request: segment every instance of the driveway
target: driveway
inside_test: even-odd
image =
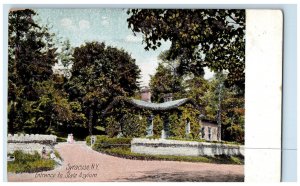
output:
[[[215,181],[219,182],[230,181],[244,181],[244,165],[238,165],[215,164],[205,163],[180,162],[174,161],[156,161],[132,160],[120,158],[104,154],[94,151],[82,142],[77,142],[73,144],[63,143],[58,143],[55,147],[60,154],[64,161],[62,165],[53,170],[37,173],[26,173],[18,174],[8,173],[8,181],[13,181],[17,182],[21,181],[40,182],[62,182],[66,181],[71,182],[81,182],[126,181],[149,181],[153,182],[160,181],[187,181],[210,182]]]

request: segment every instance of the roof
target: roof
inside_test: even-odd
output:
[[[184,104],[188,101],[188,98],[183,98],[185,99],[182,99],[171,101],[166,102],[162,103],[155,103],[143,101],[142,100],[132,99],[129,101],[135,106],[141,108],[153,110],[166,110],[176,108]]]
[[[185,104],[191,103],[193,105],[197,108],[200,109],[200,107],[194,100],[190,98],[186,98],[170,101],[162,103],[156,103],[148,102],[140,100],[129,98],[122,97],[118,97],[114,99],[114,101],[109,104],[109,106],[105,109],[104,114],[106,113],[115,106],[118,102],[123,101],[133,106],[138,108],[145,109],[160,111],[171,110],[176,108]]]

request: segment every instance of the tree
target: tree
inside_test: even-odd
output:
[[[72,110],[72,107],[67,98],[68,97],[63,90],[59,90],[55,88],[55,84],[53,80],[49,80],[47,81],[37,82],[33,85],[38,95],[38,99],[34,100],[24,100],[23,102],[22,109],[28,116],[22,127],[24,132],[31,133],[45,133],[56,134],[59,125],[65,124],[71,122],[75,116]]]
[[[66,87],[67,91],[69,92],[71,101],[80,101],[84,114],[88,120],[89,133],[92,134],[92,128],[101,122],[105,122],[101,116],[102,112],[115,97],[120,96],[133,96],[136,90],[138,90],[138,79],[140,71],[133,58],[126,52],[122,49],[119,49],[105,45],[105,43],[95,42],[87,42],[85,44],[75,48],[73,58],[72,75]]]
[[[22,131],[23,123],[31,119],[29,115],[22,108],[25,101],[35,101],[40,99],[39,95],[36,91],[34,84],[40,82],[48,80],[52,74],[52,66],[57,62],[56,57],[56,47],[54,46],[53,37],[54,35],[49,32],[47,26],[41,26],[36,23],[33,18],[36,14],[33,10],[25,9],[26,10],[12,11],[9,14],[9,22],[8,65],[8,131],[13,133],[15,132]]]
[[[244,10],[194,9],[129,9],[127,13],[131,16],[127,20],[129,28],[135,33],[142,33],[146,51],[150,49],[156,50],[161,45],[162,40],[167,41],[171,41],[171,46],[167,57],[172,60],[176,59],[180,60],[179,68],[182,73],[189,72],[197,73],[203,71],[203,67],[207,67],[216,72],[222,70],[228,70],[229,72],[226,83],[228,85],[237,85],[243,89],[244,85],[245,51],[245,12]]]
[[[164,102],[164,95],[170,93],[172,93],[174,98],[180,98],[180,95],[182,95],[184,91],[184,88],[182,82],[183,81],[182,77],[179,77],[173,74],[172,70],[166,67],[165,68],[165,64],[159,63],[158,68],[157,66],[156,73],[152,76],[151,77],[150,82],[150,86],[152,94],[152,100],[155,102]]]
[[[235,141],[243,143],[244,141],[244,104],[245,104],[243,95],[241,95],[238,87],[234,86],[228,88],[222,85],[226,78],[226,74],[219,72],[214,77],[208,84],[209,86],[203,98],[207,102],[204,104],[205,108],[205,117],[204,119],[212,121],[217,121],[218,124],[221,125],[221,134],[222,140],[229,141]]]
[[[67,39],[62,43],[61,50],[58,56],[59,60],[59,61],[63,66],[63,73],[66,78],[70,78],[71,74],[71,67],[73,63],[73,56],[74,49],[71,45],[70,40]]]

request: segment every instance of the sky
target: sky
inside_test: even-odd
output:
[[[143,48],[146,46],[142,42],[142,36],[140,35],[134,36],[132,31],[128,27],[127,21],[128,16],[125,9],[102,9],[99,8],[95,9],[34,9],[38,14],[37,21],[43,24],[47,24],[51,26],[51,32],[54,32],[62,41],[69,39],[73,48],[83,44],[87,41],[95,41],[104,42],[108,45],[113,46],[118,48],[122,48],[130,54],[131,54],[132,58],[136,59],[136,63],[141,70],[141,79],[139,80],[142,86],[148,86],[150,79],[150,75],[154,75],[156,69],[158,65],[158,55],[163,51],[169,49],[171,43],[162,41],[162,45],[154,51],[152,50],[147,51]],[[213,74],[208,69],[205,69],[206,74],[204,78],[209,79]]]

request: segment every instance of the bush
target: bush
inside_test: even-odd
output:
[[[11,162],[8,162],[8,172],[12,172],[17,173],[26,172],[30,173],[35,172],[46,171],[54,169],[54,168],[56,164],[54,160],[48,159],[44,159],[36,152],[33,154],[27,154],[21,151],[15,151],[12,155],[15,157],[15,161]]]
[[[119,147],[123,148],[124,147],[130,147],[132,138],[123,138],[125,137],[119,138],[110,138],[107,136],[102,135],[98,135],[95,143],[93,147],[93,149],[97,150],[98,149],[116,148]],[[90,145],[90,137],[89,135],[86,139],[87,146],[88,145]]]
[[[56,143],[57,142],[67,142],[67,138],[61,137],[57,137]]]
[[[150,112],[142,109],[135,112],[131,112],[133,111],[129,108],[126,108],[124,101],[119,103],[119,107],[116,107],[112,108],[112,113],[115,113],[114,114],[107,117],[106,116],[105,123],[106,125],[105,130],[106,134],[110,137],[115,137],[121,132],[124,137],[131,137],[129,138],[136,137],[145,136],[147,125],[147,119],[150,114]]]

